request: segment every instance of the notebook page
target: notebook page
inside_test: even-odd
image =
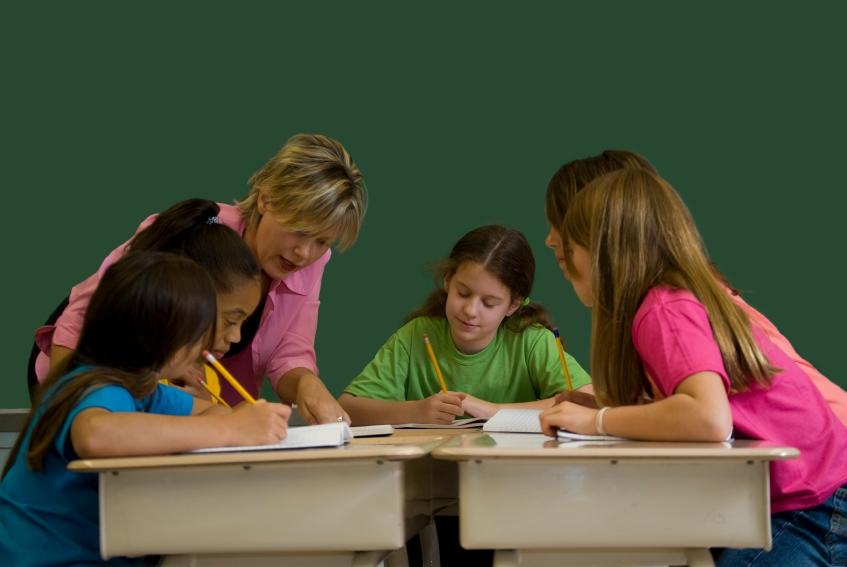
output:
[[[457,419],[449,424],[437,424],[413,423],[393,424],[394,429],[401,428],[439,429],[466,429],[479,428],[486,422],[486,418],[466,418],[462,419]]]
[[[352,434],[348,425],[344,422],[307,426],[289,427],[287,437],[278,443],[262,445],[239,446],[206,448],[189,451],[191,453],[204,453],[277,450],[341,446],[352,438]]]
[[[493,417],[489,419],[483,428],[484,432],[538,433],[542,433],[539,416],[542,410],[538,409],[501,409]]]
[[[354,438],[385,436],[391,435],[394,433],[394,429],[392,425],[368,425],[366,426],[356,426],[350,428]]]

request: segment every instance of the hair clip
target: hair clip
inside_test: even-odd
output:
[[[218,216],[213,216],[211,217],[210,217],[206,220],[206,224],[211,225],[216,224],[220,224],[221,222]]]

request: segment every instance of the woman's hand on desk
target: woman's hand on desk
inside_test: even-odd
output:
[[[321,380],[313,374],[309,373],[302,376],[298,385],[296,399],[297,409],[306,424],[332,423],[341,420],[350,423],[350,417],[328,390]]]
[[[287,434],[288,421],[292,409],[287,405],[276,403],[269,403],[264,400],[259,400],[254,404],[245,402],[236,407],[230,414],[221,417],[230,428],[229,445],[258,445],[275,443],[285,438]]]
[[[555,436],[558,429],[565,429],[574,433],[589,434],[596,434],[595,418],[599,410],[570,402],[566,401],[556,405],[542,412],[540,416],[540,420],[543,433],[550,436]]]
[[[449,424],[457,417],[464,415],[465,411],[462,406],[463,400],[468,396],[464,393],[452,392],[444,393],[440,392],[427,398],[415,402],[413,415],[411,421],[416,423]]]

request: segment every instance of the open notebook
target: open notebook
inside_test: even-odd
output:
[[[501,409],[484,424],[483,431],[488,432],[527,433],[542,433],[539,418],[541,410],[535,409]]]
[[[486,418],[471,418],[457,419],[449,424],[406,423],[393,425],[394,429],[403,428],[437,429],[468,429],[479,428],[486,422]]]
[[[278,443],[262,445],[234,446],[206,448],[189,451],[193,453],[236,452],[245,451],[259,451],[293,449],[325,447],[334,447],[343,445],[352,438],[352,434],[347,423],[343,422],[306,426],[289,427],[287,437]]]
[[[488,432],[523,433],[542,433],[539,416],[542,410],[534,409],[501,409],[483,425],[483,431]],[[579,434],[564,430],[558,430],[557,437],[560,441],[585,440],[598,441],[615,441],[622,440],[622,438],[611,436]]]
[[[351,431],[354,438],[388,436],[394,434],[394,428],[392,425],[382,424],[377,425],[355,426],[350,428]]]

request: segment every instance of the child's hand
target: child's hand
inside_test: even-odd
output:
[[[569,392],[567,391],[559,393],[555,398],[554,404],[559,404],[566,401],[589,408],[595,409],[599,409],[599,406],[594,395],[574,390]]]
[[[225,416],[228,424],[231,428],[231,445],[258,445],[275,443],[286,437],[289,417],[292,409],[287,405],[276,403],[269,403],[264,400],[258,400],[256,404],[243,403],[236,407],[231,414]]]
[[[465,414],[461,404],[467,395],[463,393],[452,392],[444,393],[439,392],[425,399],[416,402],[413,421],[419,423],[450,424],[456,417]]]
[[[497,404],[492,403],[475,397],[471,395],[465,394],[465,397],[462,403],[462,407],[465,413],[473,417],[491,418],[499,409]]]
[[[596,434],[595,423],[595,417],[598,410],[574,403],[565,401],[542,412],[540,416],[540,420],[543,433],[549,436],[556,436],[556,429],[564,429],[575,433],[588,434]]]

